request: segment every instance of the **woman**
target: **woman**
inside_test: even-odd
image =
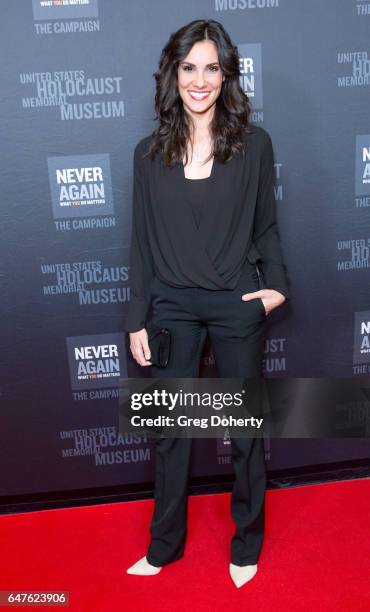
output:
[[[249,124],[250,104],[240,85],[239,59],[237,49],[220,23],[213,20],[195,20],[172,34],[162,53],[156,79],[157,86],[155,104],[159,125],[155,132],[137,143],[134,154],[133,218],[130,263],[131,296],[126,322],[133,357],[142,367],[151,366],[153,377],[197,377],[204,340],[209,333],[219,377],[261,377],[264,324],[269,313],[283,303],[289,294],[275,217],[273,148],[269,134],[262,128]],[[158,573],[164,565],[183,556],[187,531],[187,484],[192,438],[157,438],[156,445],[155,508],[150,529],[151,541],[147,554],[126,571],[131,574],[150,575]],[[231,439],[235,479],[231,499],[231,512],[237,528],[231,542],[230,574],[237,587],[241,586],[255,575],[263,538],[265,478],[263,442],[261,438]],[[150,306],[152,323],[171,329],[172,337],[171,356],[167,367],[163,370],[151,364],[147,330]],[[260,289],[256,261],[264,278],[266,289]]]

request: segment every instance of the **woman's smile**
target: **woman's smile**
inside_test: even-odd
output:
[[[197,101],[200,101],[205,99],[209,96],[210,92],[208,91],[199,92],[192,90],[188,92],[191,98]]]

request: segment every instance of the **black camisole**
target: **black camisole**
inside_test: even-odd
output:
[[[186,178],[187,196],[191,205],[197,227],[199,228],[200,221],[205,201],[207,197],[207,185],[210,177],[205,177],[207,178],[193,179]]]

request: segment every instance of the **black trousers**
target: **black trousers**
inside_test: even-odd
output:
[[[204,341],[208,333],[210,337],[218,375],[222,378],[238,378],[262,376],[263,334],[266,315],[263,303],[260,298],[245,302],[241,298],[241,294],[259,289],[258,275],[253,266],[247,262],[235,290],[210,290],[196,287],[176,288],[155,279],[152,288],[152,319],[154,323],[168,327],[171,331],[173,339],[169,364],[164,370],[151,365],[152,378],[184,377],[197,378]],[[154,499],[155,505],[150,527],[151,539],[146,559],[154,566],[161,566],[183,557],[187,535],[188,483],[192,438],[156,438],[156,458]],[[233,465],[235,476],[231,497],[231,512],[236,528],[231,541],[230,560],[237,565],[256,564],[263,543],[266,477],[263,438],[235,438],[231,437]]]

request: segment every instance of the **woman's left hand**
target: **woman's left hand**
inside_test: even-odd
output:
[[[272,310],[281,305],[286,299],[284,295],[277,291],[272,289],[262,289],[257,291],[244,294],[242,296],[243,301],[246,301],[258,298],[261,298],[266,312],[266,316],[268,316]]]

